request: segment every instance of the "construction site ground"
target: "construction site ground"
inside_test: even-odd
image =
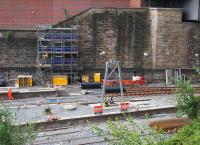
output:
[[[69,90],[67,87],[68,95],[66,96],[61,96],[59,97],[51,96],[43,98],[44,97],[35,96],[35,98],[29,98],[14,100],[2,100],[0,107],[8,107],[15,115],[15,119],[17,124],[21,124],[29,122],[43,122],[48,121],[48,115],[45,114],[45,109],[49,107],[51,108],[51,113],[55,116],[60,120],[65,119],[79,118],[89,116],[94,116],[93,107],[95,103],[96,105],[100,101],[101,89],[93,90],[86,90],[91,93],[85,95],[81,93],[82,91],[78,86],[74,86]],[[126,96],[125,100],[130,102],[130,107],[128,111],[146,110],[166,107],[174,107],[176,104],[176,97],[173,95],[158,95],[156,96],[147,96],[143,97],[135,96]],[[104,109],[104,115],[107,114],[120,113],[121,111],[119,105],[117,105],[112,107],[108,107]],[[120,103],[122,97],[114,97],[114,101],[117,103]]]
[[[95,89],[86,91],[81,89],[77,84],[73,86],[68,86],[66,89],[67,95],[56,97],[58,96],[54,96],[44,97],[37,96],[30,98],[26,98],[14,100],[1,100],[0,107],[3,108],[7,107],[13,114],[16,124],[24,124],[28,122],[42,123],[45,124],[42,131],[39,132],[36,142],[33,144],[64,145],[93,144],[106,144],[105,141],[98,137],[92,132],[90,124],[86,124],[81,121],[82,118],[92,117],[98,121],[101,117],[107,116],[108,117],[114,114],[121,114],[121,111],[119,105],[114,106],[105,108],[103,114],[94,114],[92,106],[100,101],[101,89]],[[156,95],[154,96],[126,96],[125,100],[130,102],[130,107],[127,112],[135,112],[136,115],[137,112],[150,110],[154,111],[154,110],[162,108],[167,110],[167,108],[175,108],[176,104],[176,99],[175,95]],[[138,124],[144,126],[148,126],[149,121],[168,118],[172,118],[176,117],[175,112],[167,113],[161,111],[160,113],[153,113],[148,119],[143,115],[137,116],[133,116]],[[52,115],[58,119],[57,121],[49,121],[49,115],[45,114],[45,109],[51,108]],[[100,122],[96,122],[97,126],[105,128],[105,121]],[[114,97],[114,101],[117,103],[120,103],[121,99],[120,97]],[[68,123],[68,121],[75,122],[73,123]],[[73,121],[79,119],[79,121]],[[59,121],[63,121],[60,124]],[[95,121],[91,122],[95,124]]]

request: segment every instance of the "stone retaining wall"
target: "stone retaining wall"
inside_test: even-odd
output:
[[[57,24],[56,27],[69,27],[72,25],[79,25],[79,56],[84,70],[79,74],[90,74],[92,77],[94,72],[104,72],[105,64],[106,61],[111,58],[120,61],[125,80],[130,78],[135,68],[143,68],[143,71],[138,74],[143,74],[149,82],[153,82],[153,80],[165,80],[165,69],[175,69],[180,68],[186,70],[191,70],[194,65],[200,66],[200,24],[193,22],[182,22],[182,9],[171,9],[155,8],[147,9],[149,8],[127,9],[106,8],[104,9],[92,9]],[[18,30],[12,31],[12,36],[10,39],[6,39],[5,34],[8,34],[9,30],[0,30],[0,54],[1,52],[0,62],[1,72],[6,72],[7,78],[14,78],[16,74],[31,73],[31,74],[36,72],[36,61],[37,51],[34,31],[28,31]],[[105,55],[101,55],[99,54],[105,50]]]

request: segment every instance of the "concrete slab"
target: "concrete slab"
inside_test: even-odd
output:
[[[15,114],[15,118],[16,122],[20,124],[33,121],[36,122],[43,122],[48,121],[48,117],[49,116],[45,115],[44,110],[49,107],[51,108],[52,114],[62,120],[65,119],[79,118],[84,117],[95,116],[95,115],[91,106],[95,104],[86,105],[78,104],[76,110],[68,110],[64,109],[64,106],[68,105],[72,105],[75,103],[69,103],[65,102],[60,104],[54,103],[56,104],[48,104],[48,100],[43,99],[43,103],[45,104],[38,104],[34,101],[36,103],[30,104],[29,103],[33,101],[27,102],[18,103],[20,102],[11,103],[13,102],[8,103],[4,103],[4,107],[1,103],[0,108],[5,107],[5,104],[13,114]],[[153,96],[152,95],[151,100],[145,101],[137,101],[131,102],[131,106],[128,111],[137,111],[137,109],[142,110],[154,109],[158,108],[173,107],[176,105],[176,99],[172,96]],[[117,106],[113,106],[115,107],[107,108],[105,109],[103,114],[106,115],[118,113],[122,113],[119,107]],[[140,98],[145,100],[145,97]]]
[[[99,102],[100,98],[101,90],[99,89],[91,91],[91,94],[81,94],[81,89],[77,86],[70,86],[64,89],[71,95],[64,95],[59,97],[51,95],[44,97],[37,95],[33,98],[23,98],[16,100],[11,101],[5,100],[1,100],[0,108],[8,107],[8,108],[15,116],[16,124],[23,124],[28,122],[45,123],[47,122],[53,127],[48,129],[50,131],[43,131],[38,134],[38,138],[35,144],[40,145],[46,144],[51,145],[60,144],[75,145],[83,143],[98,144],[105,144],[105,141],[92,134],[90,130],[90,126],[84,124],[82,118],[86,118],[85,119],[94,117],[94,121],[98,121],[102,115],[107,116],[107,117],[122,113],[119,106],[107,107],[104,110],[103,114],[94,114],[93,110],[93,106]],[[176,106],[176,97],[173,95],[159,95],[155,96],[138,97],[134,96],[126,96],[126,101],[130,101],[130,107],[128,111],[137,114],[139,108],[139,111],[146,111],[161,108],[159,109],[172,108]],[[52,114],[56,116],[59,120],[58,122],[48,122],[48,119],[48,115],[45,114],[45,109],[49,107],[51,110]],[[138,124],[145,124],[145,120],[143,119],[136,118]],[[154,117],[157,119],[171,116],[173,114],[165,114],[162,116]],[[120,103],[121,99],[120,97],[114,97],[114,101],[118,104]],[[71,126],[75,119],[79,120],[76,124],[76,126]],[[105,128],[105,123],[99,123],[98,126]],[[73,122],[66,124],[65,120]],[[75,105],[77,109],[72,109]],[[30,89],[29,91],[35,91]],[[156,116],[156,114],[152,115]],[[26,90],[23,91],[26,92]]]
[[[60,96],[61,92],[64,92],[65,90],[65,88],[61,87],[60,88],[54,87],[50,88],[52,87],[32,87],[30,88],[12,88],[13,91],[12,91],[14,99],[19,99],[35,97],[43,96],[41,97],[56,96]],[[8,91],[4,88],[5,90],[1,89],[0,92],[1,96],[0,100],[5,100],[7,99],[7,95]],[[8,86],[7,88],[9,88]]]
[[[150,103],[152,102],[148,101],[142,101],[136,102],[137,101],[133,102],[129,102],[129,109],[136,108],[140,109],[139,108],[151,107],[155,107],[156,106]],[[105,110],[120,109],[121,108],[120,105],[121,102],[115,102],[115,104],[111,104],[113,105],[107,107],[103,106],[104,111]],[[89,104],[89,108],[90,106],[93,110],[94,106],[99,106],[102,104],[98,103],[96,104]]]

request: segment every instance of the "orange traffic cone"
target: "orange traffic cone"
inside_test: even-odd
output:
[[[8,90],[8,100],[13,100],[12,89],[10,87]]]

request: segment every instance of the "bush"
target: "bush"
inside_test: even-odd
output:
[[[196,118],[198,119],[194,119],[191,123],[186,126],[182,128],[176,133],[170,136],[162,131],[161,130],[147,129],[139,127],[129,116],[127,125],[118,120],[114,121],[107,121],[107,129],[102,129],[95,126],[92,127],[97,136],[103,138],[108,142],[109,145],[199,145],[200,143],[200,116]]]
[[[195,67],[194,65],[193,69],[196,71],[196,75],[199,79],[200,77],[200,68],[199,67]]]
[[[33,133],[33,125],[31,124],[27,124],[26,126],[22,127],[18,126],[14,126],[12,121],[13,119],[12,115],[11,114],[7,109],[2,109],[4,110],[0,110],[0,145],[25,145],[25,144],[33,142],[36,137],[36,133]]]
[[[12,39],[14,34],[13,33],[12,31],[7,31],[3,33],[3,35],[6,39],[6,41],[11,40]]]
[[[199,117],[191,122],[192,123],[182,128],[178,131],[178,133],[173,136],[168,140],[164,143],[167,145],[199,145],[200,143],[200,115]]]
[[[152,130],[148,129],[150,130],[146,132],[142,131],[146,129],[142,129],[138,126],[137,125],[131,117],[128,117],[127,120],[129,125],[126,125],[122,122],[117,119],[114,121],[110,121],[112,120],[107,121],[107,130],[104,130],[95,126],[92,127],[94,132],[98,135],[98,137],[104,138],[108,143],[110,145],[153,145],[159,142],[159,143],[163,143],[164,141],[164,137],[161,131],[156,130]]]
[[[192,119],[196,118],[198,114],[198,110],[199,98],[194,95],[195,91],[190,81],[185,81],[181,79],[177,80],[176,81],[176,89],[177,105],[178,113],[183,114],[187,114],[188,117]]]

